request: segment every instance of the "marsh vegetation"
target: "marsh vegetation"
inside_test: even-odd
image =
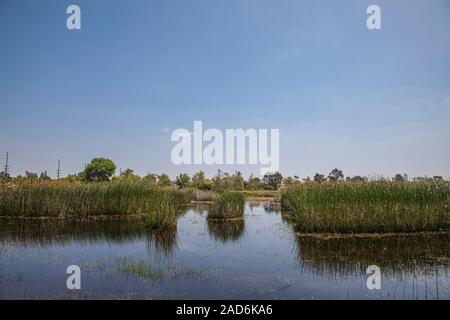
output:
[[[147,185],[143,183],[111,183],[107,182],[87,183],[67,183],[42,182],[38,183],[25,183],[17,185],[0,185],[0,216],[15,217],[78,217],[143,215],[147,218],[147,222],[150,227],[159,226],[174,226],[180,211],[180,205],[189,202],[192,198],[192,193],[188,190],[178,190]]]
[[[222,191],[217,194],[210,205],[208,211],[208,219],[222,220],[233,219],[242,219],[244,215],[244,209],[245,197],[242,193],[236,192],[226,191]]]
[[[449,183],[410,182],[398,182],[376,181],[374,182],[348,183],[325,182],[321,183],[309,183],[288,188],[282,192],[281,200],[282,206],[290,211],[293,220],[300,232],[329,232],[333,233],[398,232],[436,231],[448,228],[449,222]]]
[[[396,174],[392,179],[363,177],[359,176],[344,178],[343,171],[335,168],[327,176],[318,173],[312,178],[284,177],[278,172],[264,174],[262,179],[252,176],[245,180],[239,171],[229,174],[220,170],[209,180],[201,170],[191,177],[186,173],[179,174],[173,182],[167,174],[148,174],[142,178],[129,168],[114,176],[116,166],[110,159],[94,158],[83,171],[59,180],[52,180],[45,172],[40,175],[30,172],[14,178],[4,173],[0,181],[0,217],[54,217],[145,216],[147,229],[169,229],[175,227],[183,205],[195,201],[208,203],[208,220],[243,220],[245,199],[270,199],[274,203],[280,203],[300,232],[339,233],[376,233],[434,231],[447,230],[449,225],[449,213],[450,183],[441,177],[408,179],[407,175]]]
[[[207,220],[208,203],[197,203],[183,207],[184,212],[179,216],[176,229],[143,228],[146,222],[145,216],[93,216],[82,219],[76,217],[22,218],[3,218],[0,222],[0,296],[4,298],[41,299],[59,298],[84,299],[283,299],[317,298],[326,299],[358,298],[377,299],[449,299],[449,232],[425,233],[371,236],[332,234],[297,235],[290,220],[285,220],[278,207],[269,206],[267,202],[246,201],[244,220]],[[85,274],[82,290],[68,296],[64,276],[67,265],[75,260]],[[366,268],[373,264],[379,266],[383,273],[381,290],[368,290]]]

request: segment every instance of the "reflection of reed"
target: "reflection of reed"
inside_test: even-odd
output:
[[[438,267],[448,268],[449,264],[450,240],[450,232],[431,235],[422,234],[410,235],[402,235],[375,237],[348,237],[327,239],[302,236],[296,239],[299,262],[302,268],[306,268],[324,275],[335,276],[363,274],[369,265],[378,265],[382,270],[383,274],[387,273],[398,276],[433,270]]]
[[[275,214],[281,213],[281,209],[280,206],[272,202],[264,202],[263,204],[262,202],[263,208],[265,213],[270,214],[274,213]]]
[[[209,204],[203,203],[196,203],[193,205],[189,206],[189,210],[190,209],[194,212],[198,214],[202,215],[207,213],[208,205]]]
[[[154,251],[157,253],[162,253],[166,255],[170,254],[176,246],[177,242],[177,229],[169,228],[160,228],[158,229],[148,229],[146,233],[147,239],[147,246],[150,251]]]
[[[5,242],[14,242],[19,245],[27,246],[38,245],[44,246],[57,244],[60,245],[69,244],[73,242],[90,243],[104,241],[116,243],[120,242],[133,240],[143,237],[145,232],[144,227],[145,223],[143,218],[123,219],[110,219],[88,219],[84,220],[72,219],[2,219],[0,226],[0,243]]]
[[[255,208],[259,208],[260,206],[260,201],[248,201],[246,202],[251,212],[253,212]]]
[[[293,231],[295,226],[295,225],[291,214],[288,212],[286,212],[282,210],[280,212],[280,216],[282,220],[283,221],[293,227]]]
[[[127,241],[135,241],[141,239],[147,241],[148,248],[155,249],[157,252],[170,253],[176,245],[177,235],[176,228],[145,229],[145,218],[127,219],[109,219],[82,220],[64,219],[54,219],[50,220],[36,219],[4,219],[0,224],[0,243],[9,243],[14,242],[15,245],[28,246],[33,246],[70,245],[76,242],[82,244],[94,244],[97,242],[120,243]]]
[[[224,243],[230,241],[236,241],[240,239],[244,233],[245,225],[245,220],[229,220],[225,221],[215,220],[207,220],[208,231],[211,236],[215,239],[220,241]]]

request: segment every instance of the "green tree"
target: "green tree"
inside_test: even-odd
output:
[[[86,167],[84,171],[84,176],[86,181],[109,181],[111,177],[112,177],[116,170],[116,166],[112,160],[104,158],[94,158]]]
[[[322,174],[316,173],[313,178],[314,182],[322,182],[326,180],[324,174]]]
[[[347,181],[352,182],[364,182],[365,180],[364,178],[358,175],[352,177],[351,178],[349,177],[346,178],[348,178]]]
[[[39,180],[50,180],[52,179],[48,176],[47,171],[44,171],[43,173],[42,171],[39,177]]]
[[[176,178],[175,184],[180,188],[184,188],[189,186],[190,180],[191,180],[188,174],[186,173],[180,173]]]
[[[222,170],[218,169],[217,172],[217,173],[212,179],[213,188],[216,190],[220,190],[223,189],[224,185],[223,180],[224,178],[224,174]]]
[[[212,186],[212,182],[206,177],[204,172],[202,171],[198,171],[200,172],[195,173],[192,178],[192,182],[194,187],[201,190],[211,190]]]
[[[245,188],[248,190],[256,190],[263,189],[264,185],[260,178],[258,177],[254,177],[253,172],[249,177],[249,178],[245,184]]]
[[[168,187],[172,185],[172,183],[169,176],[166,174],[161,174],[158,178],[158,185],[164,187]]]
[[[406,174],[402,174],[404,175],[397,173],[399,174],[397,174],[393,177],[393,181],[397,182],[401,182],[408,181],[408,175]]]
[[[282,175],[278,171],[273,173],[268,173],[264,175],[263,180],[269,188],[269,189],[274,190],[276,190],[280,188],[281,183],[283,179]]]
[[[329,173],[328,178],[331,181],[335,181],[342,180],[344,177],[343,171],[336,168]]]
[[[150,185],[156,185],[157,183],[157,175],[155,174],[150,174],[150,173],[148,174],[142,178],[142,182],[143,182]]]
[[[283,181],[286,186],[291,186],[297,183],[298,181],[298,180],[290,176],[285,178],[284,177]]]
[[[84,181],[84,172],[82,172],[78,174],[69,174],[65,179],[64,177],[64,181],[66,181],[70,183],[74,183],[80,181]]]
[[[130,182],[136,182],[140,180],[140,177],[133,172],[135,171],[127,167],[127,169],[121,172],[118,178],[113,178],[113,180],[123,181]]]
[[[237,190],[243,190],[244,188],[244,179],[241,172],[239,171],[235,171],[235,173],[230,177],[231,187],[232,189]]]
[[[25,171],[25,175],[26,179],[33,180],[37,180],[38,178],[38,174],[33,172],[27,171]]]
[[[198,171],[200,172],[197,172],[193,175],[192,180],[193,185],[195,188],[199,188],[204,182],[206,179],[205,173],[202,171]]]
[[[9,174],[7,174],[3,171],[1,172],[0,173],[0,183],[4,183],[8,182],[11,178],[10,178]]]

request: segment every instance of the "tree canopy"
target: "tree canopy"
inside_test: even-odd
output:
[[[86,167],[84,171],[84,177],[86,181],[109,181],[111,177],[112,177],[116,170],[116,166],[112,160],[104,158],[94,158]]]

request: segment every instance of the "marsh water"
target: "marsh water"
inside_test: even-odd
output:
[[[50,220],[0,219],[0,299],[239,299],[450,299],[450,238],[448,234],[361,238],[360,237],[329,239],[296,236],[288,217],[267,202],[246,202],[244,220],[225,223],[207,221],[205,204],[189,205],[179,219],[177,229],[172,231],[158,231],[146,229],[143,219]],[[65,271],[70,264],[81,268],[81,290],[68,290],[66,281],[69,276]],[[366,269],[370,265],[379,266],[381,273],[381,289],[368,289]]]

